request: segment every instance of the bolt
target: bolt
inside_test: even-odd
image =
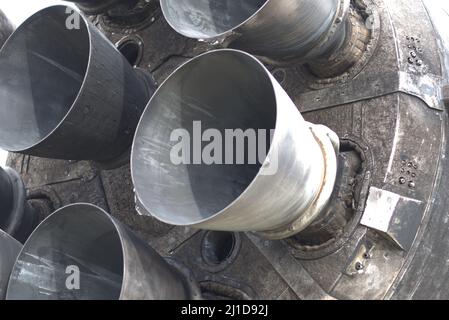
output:
[[[406,183],[406,179],[404,177],[400,177],[399,179],[399,183],[401,184],[405,184]]]
[[[364,265],[360,262],[357,262],[355,265],[355,269],[358,271],[360,271],[364,269]]]
[[[411,181],[411,183],[410,181],[408,186],[412,189],[414,189],[416,186],[415,182]]]
[[[416,63],[419,67],[420,66],[423,64],[423,61],[419,59],[417,61],[416,59]]]
[[[414,62],[413,58],[409,57],[408,60],[408,61],[410,64],[414,64]]]
[[[410,51],[410,54],[412,58],[416,58],[417,56],[416,52],[412,51],[411,53]]]

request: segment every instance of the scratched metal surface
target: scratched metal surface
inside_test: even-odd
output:
[[[444,186],[448,178],[446,151],[447,115],[442,104],[428,99],[430,93],[416,81],[410,86],[398,83],[401,72],[409,79],[431,79],[443,82],[447,79],[447,58],[439,54],[442,44],[421,1],[391,1],[373,0],[372,4],[379,20],[378,39],[365,64],[347,78],[333,79],[327,84],[318,83],[307,74],[303,67],[295,66],[283,68],[267,65],[295,102],[308,121],[325,124],[335,131],[343,139],[355,142],[364,152],[366,174],[363,182],[365,190],[372,186],[416,201],[419,205],[411,211],[420,216],[422,220],[419,230],[405,230],[417,237],[409,250],[403,251],[383,235],[354,221],[354,228],[344,234],[338,247],[321,252],[295,253],[285,241],[266,241],[251,234],[238,234],[232,258],[218,268],[205,263],[201,249],[205,232],[166,225],[150,217],[139,216],[134,208],[133,189],[128,165],[107,172],[94,163],[51,160],[19,155],[9,155],[8,164],[20,172],[32,197],[50,198],[56,208],[75,202],[89,202],[101,206],[126,224],[164,256],[172,256],[191,269],[208,298],[322,299],[449,298],[447,262],[449,258],[447,202],[449,198]],[[91,18],[114,44],[128,36],[137,37],[143,41],[144,49],[139,66],[149,70],[160,83],[180,64],[211,47],[185,38],[175,33],[164,20],[159,9],[156,5],[146,24],[135,29],[118,27],[107,23],[101,16]],[[408,63],[410,38],[419,39],[422,48],[420,65]],[[404,162],[417,164],[413,175],[413,187],[400,181],[404,174]],[[366,194],[362,194],[356,209],[363,213]],[[363,263],[363,270],[354,270],[357,263]]]

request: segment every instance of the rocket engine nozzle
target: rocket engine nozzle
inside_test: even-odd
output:
[[[0,284],[0,300],[3,300],[6,296],[6,291],[8,283],[13,266],[20,251],[22,246],[19,242],[0,229]]]
[[[11,168],[6,168],[4,169],[0,167],[0,229],[6,232],[19,241],[23,243],[28,237],[39,222],[39,212],[27,202],[25,186],[19,174]]]
[[[332,141],[337,145],[338,137],[329,129],[307,123],[287,94],[264,66],[254,57],[241,51],[227,49],[212,51],[193,59],[182,66],[163,83],[150,101],[142,117],[135,135],[131,158],[131,168],[139,212],[151,215],[166,223],[212,230],[231,231],[256,231],[269,238],[284,238],[301,231],[309,225],[327,202],[332,192],[336,174],[336,151]]]
[[[128,62],[112,44],[83,16],[71,8],[64,6],[52,6],[37,12],[23,23],[11,36],[0,51],[0,148],[10,151],[42,157],[70,160],[86,160],[109,161],[118,157],[127,151],[131,145],[133,135],[142,111],[154,90],[140,73],[136,72]]]
[[[167,21],[176,31],[187,37],[210,41],[221,41],[228,42],[230,47],[242,50],[277,61],[284,61],[295,60],[308,61],[328,55],[337,50],[342,46],[346,36],[346,19],[349,7],[349,0],[245,0],[241,1],[227,0],[188,0],[184,1],[172,0],[161,0],[161,7]]]
[[[123,225],[97,206],[89,204],[73,204],[58,210],[41,223],[25,244],[15,263],[9,283],[6,298],[10,300],[112,300],[119,299],[128,300],[193,299],[197,294],[195,286],[183,273],[168,263],[146,243],[137,237]]]

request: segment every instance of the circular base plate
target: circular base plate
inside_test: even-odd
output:
[[[301,212],[298,219],[287,225],[276,230],[257,232],[256,234],[261,237],[272,240],[278,240],[288,238],[302,231],[319,215],[321,211],[327,204],[331,197],[333,191],[337,173],[337,160],[336,153],[339,149],[339,139],[337,135],[327,127],[320,125],[314,125],[310,124],[310,128],[315,138],[322,149],[325,162],[325,170],[322,187],[316,198],[305,212]]]

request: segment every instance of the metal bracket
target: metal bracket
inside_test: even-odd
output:
[[[411,247],[422,221],[424,211],[422,207],[424,203],[418,200],[405,197],[395,193],[373,187],[371,186],[366,206],[365,211],[362,217],[361,224],[365,226],[378,231],[385,236],[401,249],[407,252]]]
[[[374,75],[369,78],[364,80],[360,79],[356,81],[336,87],[327,88],[302,94],[295,102],[295,104],[301,106],[301,112],[310,112],[365,100],[400,92],[412,95],[417,97],[424,101],[429,107],[440,111],[444,110],[444,106],[440,89],[443,81],[442,78],[434,75],[417,76],[403,71],[382,75],[380,76]],[[338,96],[334,92],[339,92]]]

